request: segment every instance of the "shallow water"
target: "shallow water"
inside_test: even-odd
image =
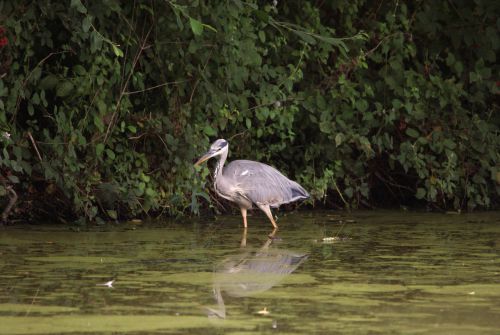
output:
[[[285,334],[500,334],[500,212],[454,215],[382,211],[347,213],[314,211],[282,215],[279,221],[281,228],[272,239],[267,238],[271,227],[263,216],[257,215],[249,218],[246,246],[242,246],[243,231],[238,216],[219,217],[215,220],[167,221],[137,224],[127,223],[72,231],[67,225],[17,226],[0,228],[0,334],[118,333],[225,334],[278,333]],[[114,279],[112,287],[100,285]]]

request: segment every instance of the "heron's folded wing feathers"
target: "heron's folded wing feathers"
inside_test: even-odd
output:
[[[232,179],[239,192],[254,203],[259,204],[269,205],[274,207],[286,203],[308,198],[309,194],[297,183],[289,179],[274,168],[268,165],[257,162],[245,160],[238,160],[230,163],[224,170],[224,175]]]

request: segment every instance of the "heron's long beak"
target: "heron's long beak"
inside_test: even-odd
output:
[[[206,153],[200,158],[198,160],[194,165],[195,166],[197,166],[206,161],[215,155],[213,151],[209,151]]]

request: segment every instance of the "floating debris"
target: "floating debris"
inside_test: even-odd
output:
[[[339,242],[344,241],[350,240],[352,239],[348,237],[344,237],[335,236],[331,237],[325,237],[321,240],[319,241],[325,244],[327,244]]]
[[[475,291],[472,291],[467,294],[471,295],[475,295]]]
[[[461,214],[461,210],[459,209],[456,211],[446,211],[445,214],[450,215],[459,215]]]
[[[96,286],[105,286],[109,288],[113,288],[113,284],[115,281],[116,280],[112,280],[105,283],[101,284],[96,284]]]
[[[354,223],[358,222],[354,219],[346,218],[341,216],[335,215],[331,215],[333,216],[328,216],[328,220],[334,222],[340,223],[341,224],[350,223]]]
[[[270,313],[267,309],[267,307],[264,307],[264,309],[257,312],[257,314],[265,316],[265,315],[269,315]]]

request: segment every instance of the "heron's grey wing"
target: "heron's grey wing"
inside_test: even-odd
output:
[[[239,193],[240,193],[253,202],[257,204],[269,205],[275,207],[287,203],[308,198],[309,195],[302,186],[286,177],[273,167],[262,163],[246,160],[237,160],[230,163],[224,170],[224,176],[231,178]]]

